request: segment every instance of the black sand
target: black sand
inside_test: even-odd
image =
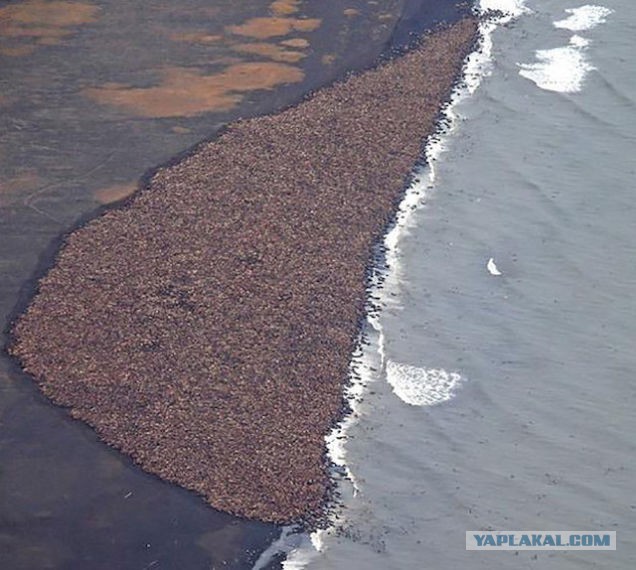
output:
[[[95,428],[102,439],[126,453],[148,471],[202,494],[214,507],[243,516],[281,523],[320,515],[328,489],[323,437],[340,415],[350,356],[365,298],[365,275],[372,244],[379,238],[403,191],[405,178],[421,152],[419,137],[433,133],[438,112],[474,39],[477,24],[469,18],[428,37],[421,47],[393,62],[318,92],[308,101],[276,115],[235,123],[221,136],[175,166],[159,171],[148,186],[121,208],[110,211],[71,234],[29,308],[15,325],[12,351],[39,383],[44,393]]]

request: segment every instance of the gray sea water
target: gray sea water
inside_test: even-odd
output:
[[[356,414],[343,445],[345,462],[358,490],[354,496],[343,483],[344,508],[335,526],[292,550],[284,567],[319,569],[407,569],[590,568],[627,569],[636,567],[636,303],[636,209],[634,205],[636,157],[636,81],[633,58],[636,48],[636,4],[628,0],[604,0],[590,7],[574,0],[527,0],[524,13],[493,31],[490,69],[473,95],[454,106],[457,118],[434,165],[434,180],[424,171],[417,203],[392,251],[394,263],[381,297],[382,312],[367,332],[372,343],[366,358],[368,383],[355,405]],[[602,530],[618,532],[616,552],[466,552],[465,531],[488,530]],[[517,10],[523,2],[483,2]],[[501,275],[494,275],[486,268],[490,257]]]

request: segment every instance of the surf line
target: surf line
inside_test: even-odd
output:
[[[414,212],[426,205],[426,200],[433,192],[437,181],[436,163],[447,150],[449,139],[456,133],[462,117],[456,109],[459,104],[473,95],[484,79],[492,73],[493,59],[493,31],[529,12],[522,0],[481,0],[476,12],[480,19],[476,49],[465,58],[462,75],[443,110],[437,133],[429,138],[424,151],[425,165],[414,169],[413,180],[399,205],[395,220],[378,246],[378,255],[369,278],[366,319],[361,329],[350,366],[350,380],[345,393],[351,410],[326,437],[328,457],[336,467],[337,487],[342,496],[357,497],[363,490],[347,460],[347,436],[363,415],[363,398],[373,383],[387,379],[387,368],[406,367],[407,371],[414,367],[392,363],[386,358],[385,335],[381,320],[382,311],[394,304],[399,292],[400,272],[400,259],[398,246],[401,238],[414,222]],[[329,548],[329,537],[335,534],[346,516],[344,511],[336,508],[331,511],[330,524],[327,528],[315,530],[302,540],[297,540],[291,548],[287,539],[286,559],[283,563],[284,570],[300,570]],[[436,378],[437,383],[445,386],[450,397],[461,381],[460,374],[434,369],[421,369]]]

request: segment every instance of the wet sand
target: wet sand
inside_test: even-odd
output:
[[[51,271],[40,281],[38,293],[15,327],[12,350],[48,397],[93,427],[103,440],[129,455],[146,470],[203,495],[213,507],[241,516],[276,522],[319,520],[329,489],[323,437],[342,413],[342,391],[365,298],[365,277],[372,246],[390,220],[408,174],[420,155],[421,137],[433,133],[437,115],[475,38],[476,22],[467,19],[429,36],[421,46],[396,60],[317,92],[308,100],[279,114],[232,123],[217,140],[202,145],[182,162],[158,171],[148,184],[121,208],[111,210],[69,235]]]

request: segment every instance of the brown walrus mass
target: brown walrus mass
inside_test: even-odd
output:
[[[11,350],[52,401],[69,408],[72,416],[90,424],[104,441],[121,450],[147,471],[203,495],[213,507],[241,516],[276,522],[318,520],[330,492],[324,437],[341,415],[351,356],[365,302],[366,274],[373,244],[380,238],[404,190],[408,174],[421,155],[422,138],[433,134],[440,110],[476,37],[477,22],[469,18],[431,34],[407,54],[319,91],[300,104],[273,115],[236,122],[178,164],[159,170],[134,198],[70,233],[26,312],[15,322]]]

